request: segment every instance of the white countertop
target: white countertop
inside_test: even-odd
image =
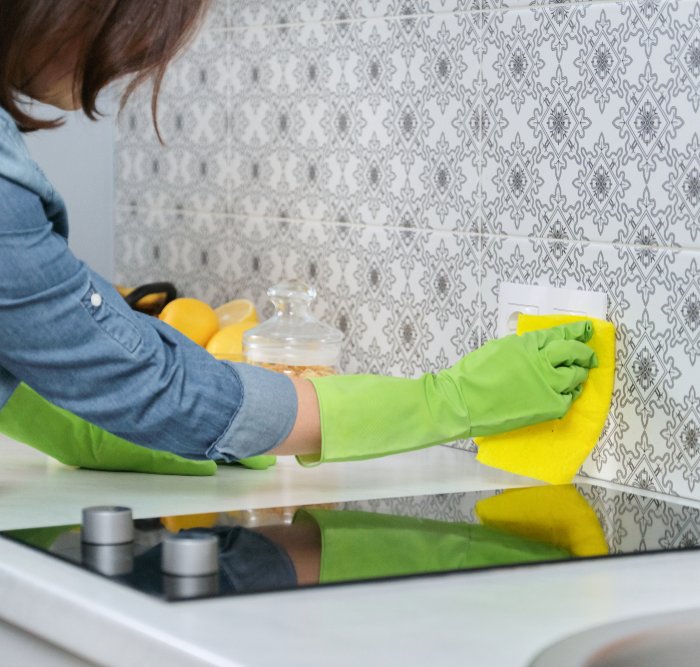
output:
[[[247,666],[423,665],[433,662],[443,665],[524,666],[542,649],[564,636],[605,622],[657,612],[700,607],[700,588],[687,584],[696,578],[699,555],[691,552],[523,567],[471,573],[169,604],[148,597],[8,541],[0,540],[0,618],[101,665],[238,665]],[[29,449],[0,438],[0,530],[79,522],[82,506],[119,503],[133,508],[135,517],[293,505],[334,501],[531,486],[534,482],[479,465],[469,453],[442,447],[371,461],[302,468],[291,459],[280,459],[276,467],[264,472],[226,467],[214,478],[190,478],[94,472],[64,468]]]

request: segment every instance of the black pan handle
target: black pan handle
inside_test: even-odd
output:
[[[156,282],[142,285],[136,288],[124,298],[127,304],[132,308],[144,297],[151,294],[165,293],[166,297],[163,306],[177,298],[177,289],[171,282]]]

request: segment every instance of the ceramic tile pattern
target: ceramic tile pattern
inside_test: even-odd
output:
[[[343,369],[411,375],[440,368],[494,336],[499,285],[506,281],[600,290],[608,295],[608,315],[618,328],[618,366],[613,407],[603,436],[581,471],[590,477],[700,499],[700,2],[696,0],[626,0],[620,3],[502,0],[219,0],[202,33],[167,74],[158,120],[167,145],[162,148],[149,124],[149,92],[138,91],[122,113],[118,150],[118,272],[124,282],[173,279],[183,292],[217,303],[238,295],[252,298],[266,315],[265,288],[283,277],[302,276],[318,287],[317,314],[346,332]]]

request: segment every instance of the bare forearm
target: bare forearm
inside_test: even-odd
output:
[[[280,456],[291,455],[304,455],[321,453],[321,435],[319,407],[315,389],[309,380],[292,379],[297,393],[298,410],[295,423],[288,437],[279,445],[267,453]]]

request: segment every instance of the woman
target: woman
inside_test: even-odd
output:
[[[563,416],[579,392],[596,358],[588,345],[592,326],[586,322],[491,342],[440,373],[413,380],[362,375],[299,381],[259,368],[219,361],[159,320],[131,311],[109,283],[72,255],[66,243],[68,227],[64,203],[28,155],[20,133],[54,127],[59,122],[37,120],[21,100],[34,99],[67,111],[79,109],[95,119],[97,94],[109,83],[131,77],[125,95],[147,79],[153,79],[153,116],[164,69],[200,24],[209,3],[203,0],[0,0],[0,408],[0,430],[68,462],[88,467],[210,474],[214,461],[236,462],[258,454],[297,455],[301,464],[366,458],[504,430]],[[188,461],[208,461],[204,468]]]

